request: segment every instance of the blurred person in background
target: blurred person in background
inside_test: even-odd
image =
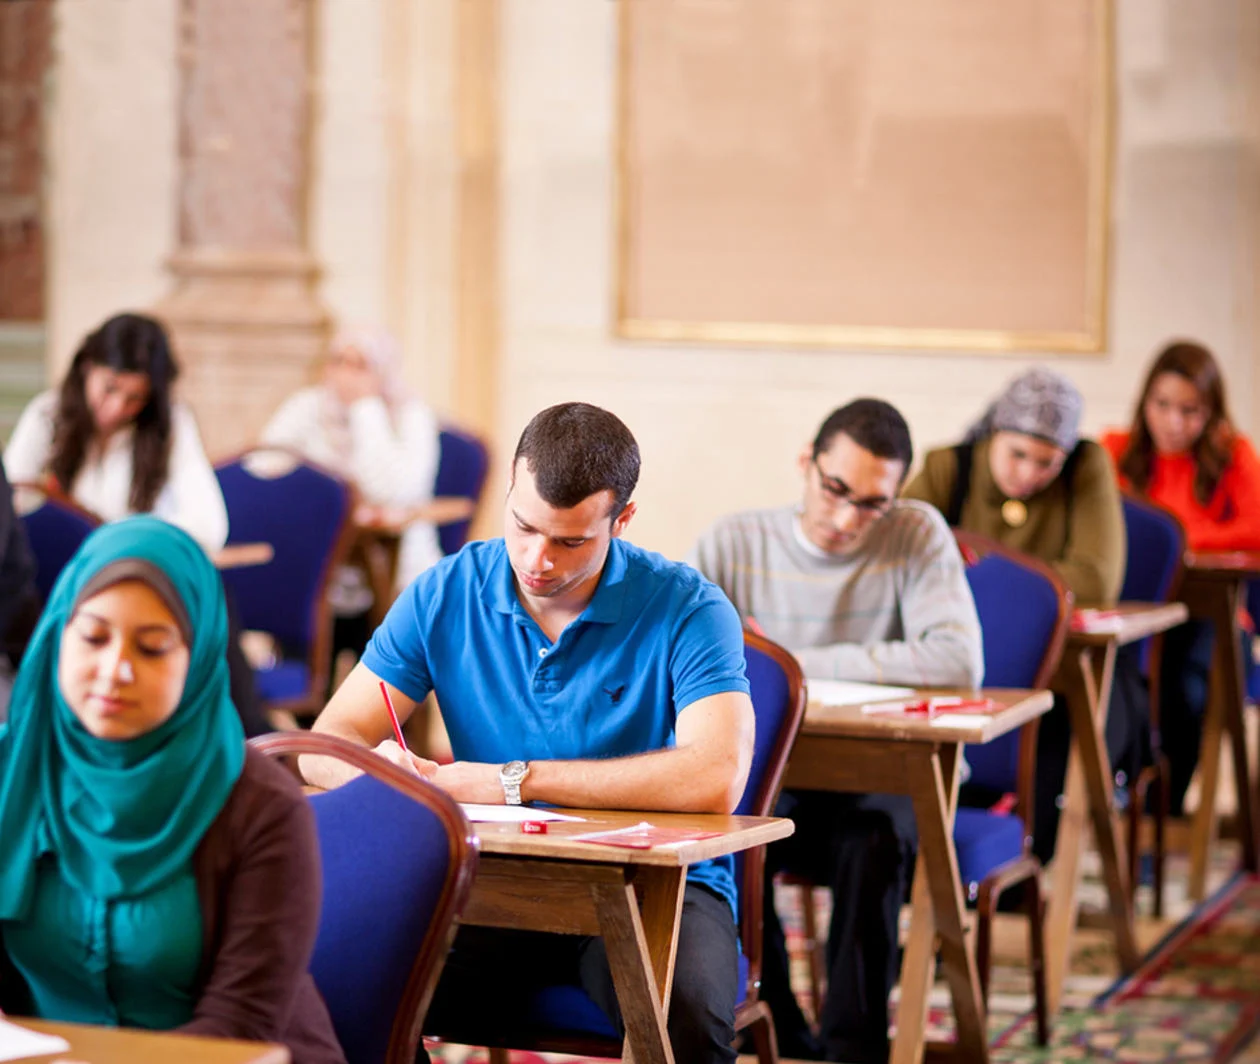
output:
[[[229,533],[225,502],[191,411],[173,398],[173,386],[180,372],[165,330],[157,320],[141,314],[123,313],[109,318],[83,341],[59,387],[36,396],[25,408],[3,454],[4,463],[11,481],[37,483],[66,495],[105,522],[147,512],[185,530],[210,555],[224,546]],[[250,668],[239,649],[237,619],[230,613],[232,639],[227,643],[233,698],[249,736],[270,731],[262,715]]]

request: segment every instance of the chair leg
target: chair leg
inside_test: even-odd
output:
[[[982,1000],[987,1014],[991,960],[990,954],[991,926],[1001,896],[1014,885],[1026,884],[1026,905],[1029,923],[1030,945],[1030,973],[1033,985],[1038,1044],[1047,1045],[1049,1037],[1049,1017],[1045,970],[1044,911],[1040,882],[1041,867],[1035,856],[1025,855],[993,871],[982,881],[978,892],[975,953]]]
[[[808,958],[810,982],[810,1002],[815,1024],[819,1021],[826,987],[825,968],[825,945],[818,933],[814,894],[814,887],[809,883],[798,881],[803,928],[804,943]]]
[[[1033,874],[1027,881],[1026,893],[1029,937],[1030,972],[1033,982],[1037,1041],[1042,1047],[1049,1044],[1049,1021],[1046,978],[1044,928],[1044,904],[1041,894],[1040,874]]]
[[[769,1007],[763,1002],[756,1003],[757,1015],[747,1027],[752,1038],[758,1064],[778,1064],[779,1058],[776,1033]]]
[[[1168,759],[1161,751],[1156,758],[1157,772],[1158,800],[1156,806],[1155,835],[1154,898],[1154,914],[1156,918],[1163,918],[1166,853],[1166,828],[1170,813],[1170,764]]]

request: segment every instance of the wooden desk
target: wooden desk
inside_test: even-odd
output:
[[[970,1063],[988,1061],[988,1041],[974,953],[964,933],[964,898],[952,836],[962,745],[987,743],[1046,712],[1052,704],[1051,692],[986,689],[983,693],[1006,707],[984,717],[941,714],[935,718],[862,714],[859,706],[824,706],[811,703],[788,764],[784,786],[797,789],[908,794],[913,802],[919,834],[919,852],[914,879],[910,935],[903,957],[896,1035],[890,1059],[893,1064],[916,1064],[922,1049],[929,994],[934,972],[935,942],[939,935],[942,965],[951,993],[958,1036],[957,1057]],[[922,697],[960,692],[935,690],[915,693]]]
[[[1237,792],[1237,824],[1242,844],[1244,869],[1257,871],[1257,806],[1250,780],[1243,713],[1246,689],[1237,618],[1248,580],[1260,578],[1260,552],[1232,552],[1224,553],[1187,553],[1180,596],[1192,617],[1212,622],[1215,633],[1208,702],[1204,719],[1200,759],[1200,796],[1191,839],[1191,867],[1189,892],[1192,899],[1201,900],[1205,894],[1208,852],[1216,832],[1216,800],[1222,731],[1229,733]]]
[[[272,544],[263,542],[229,544],[210,555],[217,569],[224,570],[267,564],[274,558],[274,549]]]
[[[1140,962],[1123,843],[1116,830],[1112,813],[1113,777],[1105,740],[1106,713],[1109,708],[1117,649],[1184,623],[1188,615],[1184,604],[1120,603],[1113,629],[1106,632],[1071,632],[1056,681],[1067,701],[1072,736],[1054,854],[1052,889],[1046,916],[1046,964],[1048,1008],[1052,1016],[1058,1009],[1069,964],[1079,905],[1080,863],[1087,823],[1091,823],[1102,861],[1117,954],[1124,973],[1132,972]]]
[[[361,562],[366,570],[374,597],[370,621],[374,627],[380,624],[395,598],[395,583],[402,535],[408,524],[417,521],[426,521],[437,526],[454,523],[472,517],[476,507],[474,500],[460,496],[441,496],[423,504],[407,508],[405,519],[381,519],[382,507],[361,507],[355,517],[356,537],[351,549],[350,558]]]
[[[152,1032],[129,1028],[103,1027],[9,1017],[16,1024],[66,1039],[71,1045],[69,1052],[25,1058],[24,1061],[49,1063],[60,1059],[85,1064],[240,1064],[288,1064],[291,1055],[286,1047],[273,1044],[197,1037],[167,1032]]]
[[[567,810],[585,818],[583,822],[549,822],[547,835],[522,834],[518,824],[476,823],[480,844],[479,867],[473,890],[461,919],[463,924],[603,937],[626,1031],[624,1060],[642,1064],[674,1064],[666,1027],[686,869],[690,864],[768,843],[791,834],[794,826],[787,819],[684,814]],[[647,850],[633,850],[572,841],[570,835],[625,826],[645,820],[655,825],[685,827],[722,832],[717,837]]]

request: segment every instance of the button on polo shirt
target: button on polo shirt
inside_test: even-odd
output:
[[[696,700],[727,691],[747,692],[740,619],[721,591],[693,569],[614,538],[599,583],[587,609],[552,643],[519,602],[503,539],[472,543],[417,578],[397,600],[366,649],[362,662],[375,674],[417,701],[435,690],[456,759],[495,763],[513,760],[609,758],[673,746],[676,715]],[[689,877],[734,902],[732,860],[725,858],[694,867]]]

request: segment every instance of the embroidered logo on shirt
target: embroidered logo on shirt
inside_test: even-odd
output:
[[[625,683],[614,686],[605,685],[604,689],[610,700],[613,705],[618,705],[625,691]]]

